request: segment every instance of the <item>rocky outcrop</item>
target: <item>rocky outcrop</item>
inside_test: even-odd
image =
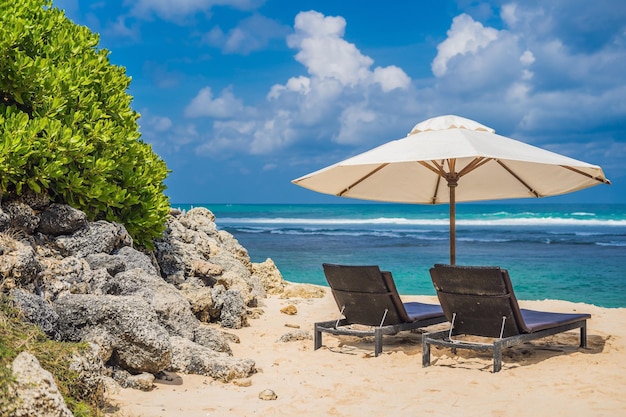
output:
[[[98,396],[113,379],[121,385],[150,389],[154,376],[166,371],[195,373],[226,381],[244,378],[256,372],[254,359],[234,358],[228,341],[238,341],[236,335],[224,333],[223,329],[236,329],[249,325],[248,318],[258,314],[259,300],[269,294],[279,294],[286,288],[279,271],[270,259],[260,264],[252,263],[248,253],[231,234],[217,229],[214,215],[206,208],[196,208],[186,212],[172,211],[164,233],[155,243],[154,251],[138,250],[123,225],[102,221],[90,222],[81,211],[30,194],[13,201],[3,201],[0,211],[0,288],[9,294],[24,320],[37,324],[50,338],[62,341],[88,342],[90,349],[73,359],[73,366],[87,390]]]
[[[207,208],[194,208],[188,212],[172,218],[168,221],[163,237],[155,242],[155,256],[160,267],[165,280],[179,287],[187,283],[194,285],[200,282],[210,287],[220,284],[228,290],[233,289],[238,290],[241,294],[244,304],[250,306],[255,304],[257,299],[266,295],[263,286],[259,278],[252,273],[252,265],[246,249],[241,246],[232,235],[224,231],[218,231],[213,214]]]

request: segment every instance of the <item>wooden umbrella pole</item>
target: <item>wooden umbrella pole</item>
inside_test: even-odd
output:
[[[447,183],[449,188],[449,203],[450,217],[449,221],[450,227],[450,265],[456,265],[456,229],[455,225],[456,213],[455,191],[458,183],[459,175],[455,171],[455,158],[448,161],[450,172],[446,176]]]
[[[449,221],[450,225],[450,264],[455,266],[456,260],[456,250],[455,246],[456,238],[456,233],[455,220],[456,216],[455,203],[455,196],[456,182],[448,184],[449,188],[450,198],[449,206],[450,212],[450,217]]]

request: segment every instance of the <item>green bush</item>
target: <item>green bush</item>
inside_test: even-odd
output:
[[[107,50],[97,48],[99,37],[87,28],[73,23],[48,0],[1,0],[0,9],[0,192],[19,195],[28,189],[36,193],[47,193],[54,202],[65,203],[83,211],[93,220],[106,220],[123,223],[137,244],[150,247],[153,239],[162,233],[169,208],[164,182],[168,172],[166,165],[140,137],[137,122],[139,115],[130,108],[132,97],[126,93],[130,80],[124,68],[110,64]]]

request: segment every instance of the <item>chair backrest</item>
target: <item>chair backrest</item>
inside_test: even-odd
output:
[[[349,323],[373,326],[386,325],[393,325],[401,323],[411,322],[400,298],[390,272],[381,271],[378,266],[358,266],[322,264],[327,281],[330,286],[337,305]]]
[[[527,332],[521,314],[517,300],[514,294],[508,271],[498,267],[436,265],[429,271],[444,313],[447,319],[452,322],[454,313],[454,333],[490,337],[500,337],[504,320],[504,327],[502,337],[508,337]]]

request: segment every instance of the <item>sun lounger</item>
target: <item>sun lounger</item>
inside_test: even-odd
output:
[[[432,280],[442,307],[451,327],[447,330],[423,335],[423,367],[430,366],[430,346],[434,345],[452,348],[461,348],[484,351],[493,350],[493,371],[498,372],[502,365],[502,349],[570,330],[580,328],[580,347],[586,347],[586,320],[591,318],[590,314],[573,314],[555,313],[520,309],[507,270],[496,267],[484,267],[435,265],[430,271]],[[455,339],[452,337],[461,335],[479,336],[494,339],[493,343],[481,343]]]
[[[382,341],[383,335],[395,334],[401,331],[425,327],[446,321],[443,311],[439,305],[414,302],[403,303],[397,291],[391,272],[381,271],[378,266],[354,266],[323,264],[324,272],[340,311],[341,319],[331,321],[315,323],[315,349],[322,347],[322,333],[329,333],[335,335],[346,335],[362,337],[374,336],[375,342],[375,357],[382,353]],[[358,329],[356,325],[367,326],[363,329]]]

